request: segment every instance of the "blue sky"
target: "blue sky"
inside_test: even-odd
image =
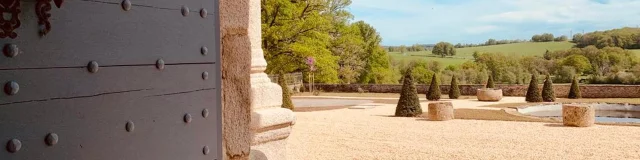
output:
[[[433,44],[443,40],[454,43],[478,43],[483,42],[490,38],[499,39],[530,39],[532,35],[548,32],[557,35],[569,35],[571,31],[575,33],[588,32],[596,30],[604,30],[623,27],[637,27],[640,23],[640,0],[353,0],[349,8],[354,16],[354,20],[363,20],[374,26],[383,37],[383,45],[419,44]]]

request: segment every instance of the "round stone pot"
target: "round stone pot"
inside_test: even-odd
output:
[[[497,89],[487,88],[485,89],[478,89],[477,92],[477,97],[479,101],[490,101],[492,102],[499,101],[502,99],[503,95],[503,93],[501,89]]]
[[[563,124],[566,126],[581,127],[589,127],[594,125],[595,121],[595,107],[588,105],[587,105],[586,105],[564,104],[562,110],[563,120]]]

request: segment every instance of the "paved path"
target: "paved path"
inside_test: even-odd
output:
[[[443,122],[426,121],[422,118],[408,118],[390,117],[395,112],[395,104],[385,104],[376,108],[361,110],[345,109],[311,112],[296,112],[297,121],[288,141],[288,153],[289,159],[294,160],[302,159],[306,160],[381,159],[417,160],[432,159],[571,159],[640,159],[640,127],[618,126],[605,126],[599,125],[587,128],[576,128],[562,127],[557,124],[522,122],[467,120],[454,120]],[[479,102],[472,100],[459,100],[453,101],[455,108],[489,108],[477,106],[486,104],[524,102],[524,98],[507,97],[502,102]],[[424,109],[427,103],[422,103]]]
[[[297,99],[292,99],[294,106],[299,107],[325,107],[346,106],[365,105],[374,101],[370,100],[364,100],[344,99],[303,99],[295,98]]]

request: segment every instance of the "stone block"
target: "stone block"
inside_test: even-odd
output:
[[[563,123],[565,126],[582,127],[589,127],[594,125],[595,121],[595,107],[588,105],[564,104],[562,109]]]
[[[501,89],[478,89],[476,95],[479,101],[499,101],[502,99],[503,95],[503,93]]]
[[[454,119],[454,110],[453,106],[451,102],[436,102],[432,103],[428,103],[428,119],[432,121],[445,121]]]

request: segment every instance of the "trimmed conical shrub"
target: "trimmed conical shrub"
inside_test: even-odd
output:
[[[579,84],[577,78],[578,77],[574,77],[572,82],[568,97],[570,99],[578,99],[582,98],[581,96],[581,92],[579,86]]]
[[[405,75],[403,79],[403,85],[399,101],[398,102],[395,113],[395,116],[404,117],[413,117],[418,116],[422,114],[422,111],[416,88],[413,82],[413,77],[411,76],[411,72],[409,69],[409,71],[405,73]]]
[[[538,85],[537,77],[534,73],[531,78],[530,84],[527,91],[526,96],[526,101],[529,102],[542,102],[542,98]]]
[[[450,86],[449,94],[449,98],[452,99],[458,99],[460,96],[460,90],[458,84],[457,79],[455,75],[453,75],[452,78]]]
[[[287,84],[286,83],[285,76],[281,71],[278,75],[278,84],[281,86],[282,90],[282,108],[286,108],[292,110],[294,110],[294,106],[291,99],[291,94]]]
[[[491,75],[489,75],[489,78],[487,83],[486,88],[495,88],[494,79],[493,81],[493,76]]]
[[[556,99],[553,87],[553,83],[549,75],[547,75],[543,86],[542,94],[542,98],[544,102],[555,102],[555,98]]]
[[[431,101],[436,101],[440,99],[441,97],[441,93],[439,83],[437,79],[437,74],[434,74],[432,78],[430,86],[428,91],[426,95],[427,95],[427,99]]]

